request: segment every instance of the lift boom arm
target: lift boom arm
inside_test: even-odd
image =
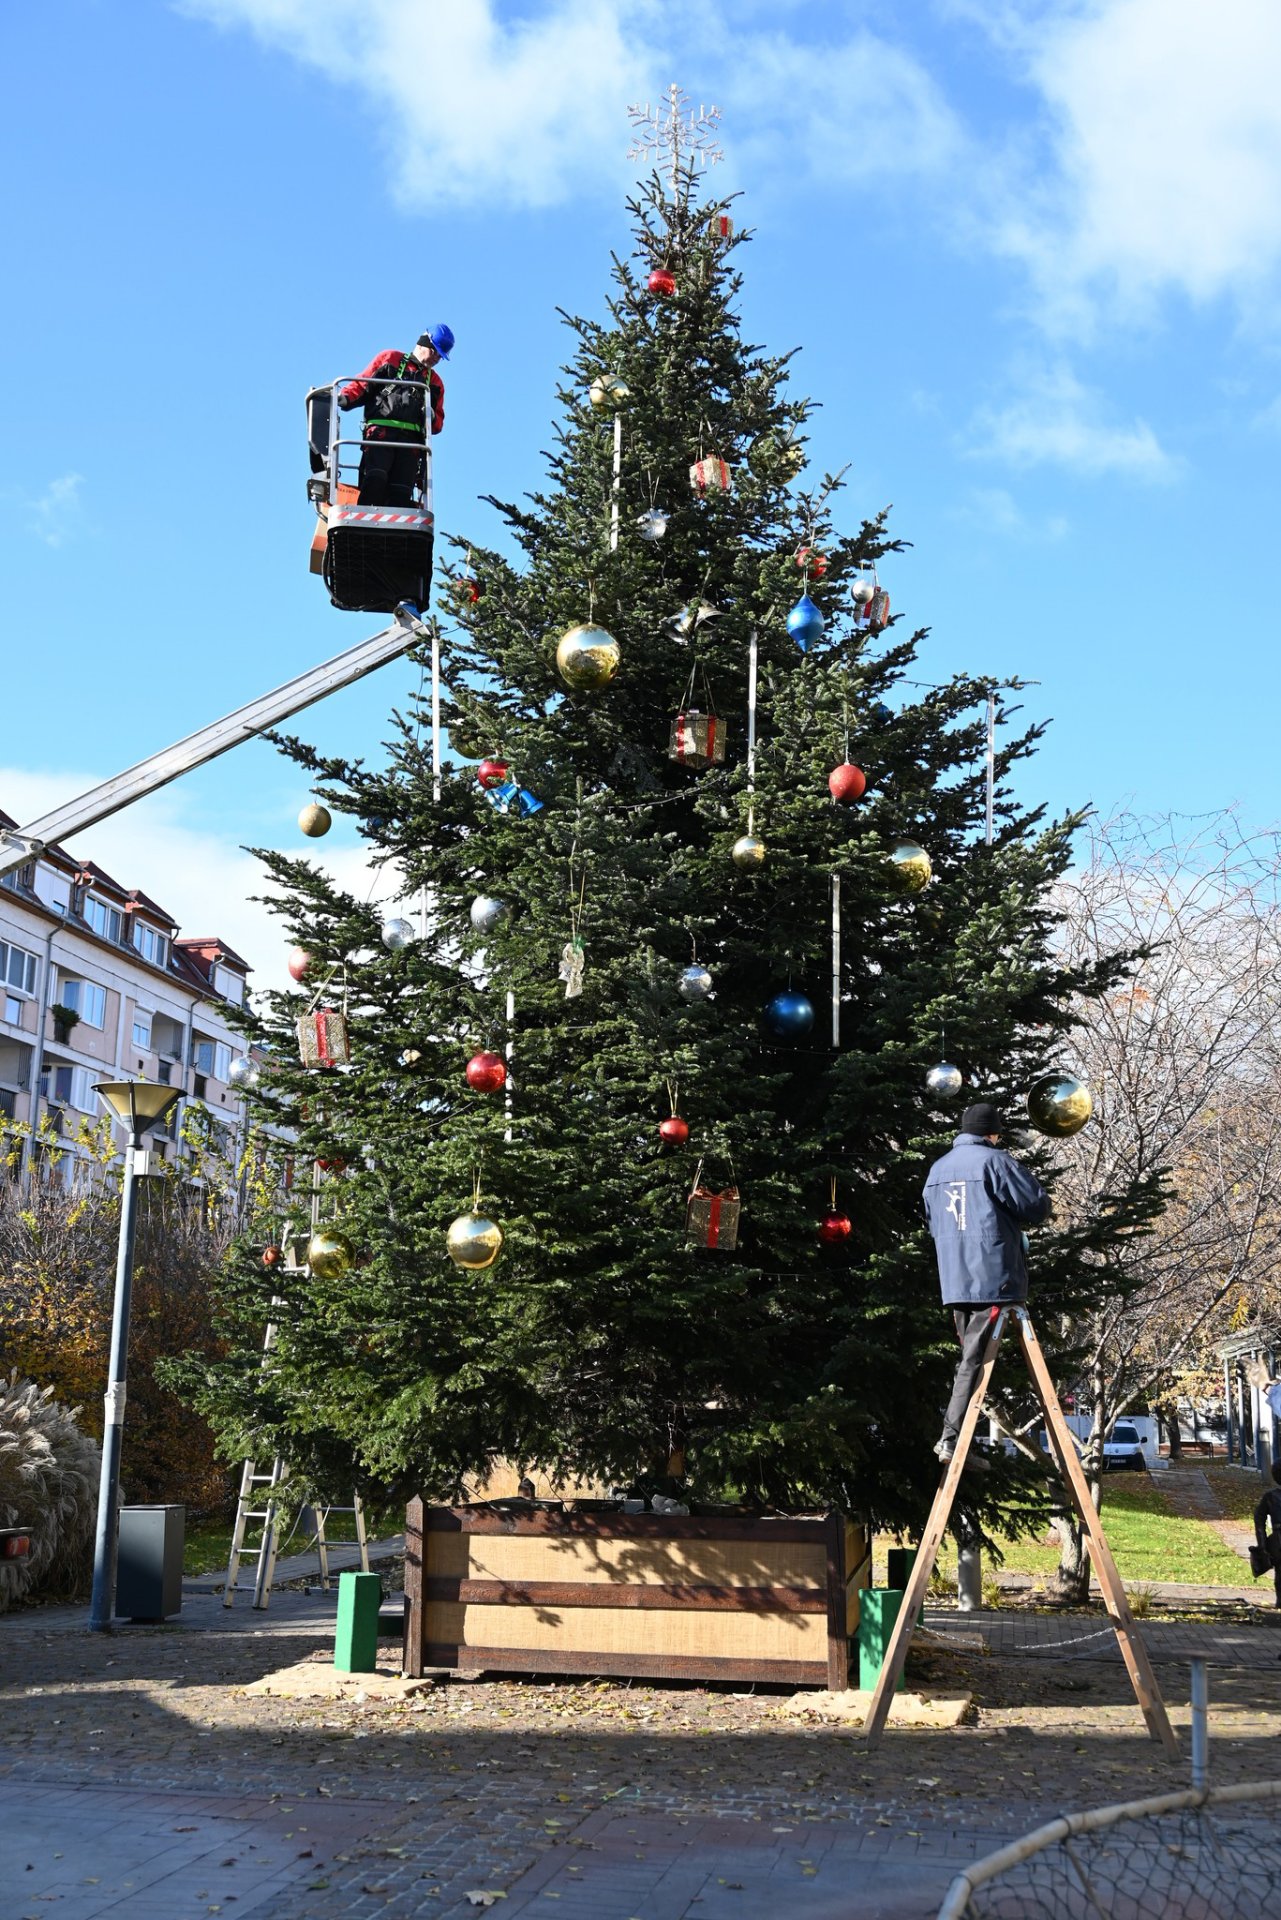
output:
[[[309,670],[39,818],[20,831],[0,829],[0,875],[18,869],[47,846],[91,826],[337,690],[365,676],[429,636],[429,629],[406,607],[397,607],[394,624],[328,661]]]

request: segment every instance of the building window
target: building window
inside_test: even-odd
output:
[[[116,944],[121,943],[122,917],[120,911],[93,895],[86,895],[83,904],[83,917],[87,925],[102,937]]]
[[[49,1069],[46,1096],[52,1103],[68,1105],[87,1113],[95,1112],[97,1104],[93,1089],[96,1072],[80,1066],[59,1065]]]
[[[0,983],[23,994],[32,995],[36,992],[37,962],[35,955],[17,946],[0,941]]]
[[[152,1015],[140,1009],[135,1009],[132,1022],[132,1032],[133,1046],[144,1051],[150,1050],[152,1042]]]
[[[243,977],[220,965],[216,970],[215,981],[217,989],[227,1001],[234,1005],[239,1006],[243,1004],[245,991],[245,981]]]
[[[166,965],[168,949],[167,936],[142,922],[136,922],[133,929],[133,945],[142,958],[161,968]]]
[[[193,1065],[199,1074],[227,1082],[233,1057],[232,1050],[228,1045],[208,1040],[198,1040],[195,1045]]]
[[[87,981],[63,979],[60,985],[60,1004],[74,1010],[87,1025],[100,1029],[105,1026],[106,1000],[106,990],[96,983]]]
[[[24,1002],[20,997],[6,990],[4,998],[4,1017],[7,1023],[21,1026]]]

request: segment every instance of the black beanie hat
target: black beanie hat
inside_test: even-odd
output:
[[[983,1136],[1001,1132],[1001,1119],[997,1108],[991,1102],[980,1102],[967,1107],[962,1115],[961,1130],[966,1133]]]

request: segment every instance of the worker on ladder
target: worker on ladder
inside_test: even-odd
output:
[[[423,455],[425,396],[429,386],[431,398],[431,435],[442,432],[444,420],[444,382],[435,370],[439,362],[448,360],[456,339],[450,327],[440,322],[421,335],[412,351],[387,350],[378,354],[360,376],[338,392],[338,407],[346,411],[363,403],[365,419],[358,483],[360,504],[408,507],[423,484]]]
[[[1029,1290],[1023,1231],[1048,1219],[1052,1199],[1037,1178],[1000,1146],[1001,1117],[992,1102],[978,1102],[966,1108],[954,1147],[931,1167],[924,1190],[925,1212],[935,1244],[943,1303],[951,1308],[961,1351],[941,1436],[933,1451],[944,1464],[953,1458],[961,1424],[987,1357],[987,1343],[1003,1307],[1025,1301]],[[981,1454],[972,1454],[966,1466],[983,1471],[989,1464]]]

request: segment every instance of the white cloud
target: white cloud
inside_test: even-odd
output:
[[[140,801],[86,831],[67,836],[68,851],[95,861],[126,889],[140,888],[177,919],[181,937],[220,936],[253,967],[253,989],[290,987],[285,967],[287,943],[279,920],[249,896],[266,891],[264,872],[258,862],[194,816],[197,802],[172,788]],[[96,784],[104,775],[82,771],[40,772],[0,766],[0,806],[23,825]],[[389,901],[395,892],[395,876],[385,868],[373,870],[363,847],[301,840],[299,845],[284,850],[320,861],[336,882],[360,899]]]
[[[718,16],[721,48],[718,81],[731,114],[733,150],[762,183],[782,169],[793,174],[799,164],[826,181],[861,183],[892,178],[942,177],[970,144],[959,120],[926,68],[904,49],[864,31],[816,50],[780,33],[736,35],[724,16]]]
[[[1115,314],[1146,317],[1158,297],[1175,293],[1199,304],[1226,296],[1254,314],[1274,285],[1281,257],[1281,9],[1270,0],[1060,0],[1056,3],[973,10],[1039,97],[1042,137],[1033,162],[1007,171],[1000,192],[980,214],[996,247],[1021,259],[1032,274],[1048,324],[1080,326],[1101,303]]]
[[[180,0],[181,10],[225,28],[249,28],[261,41],[361,94],[381,117],[396,192],[405,203],[425,207],[496,196],[514,205],[543,206],[580,192],[605,166],[611,178],[622,178],[626,104],[646,83],[648,30],[657,16],[657,0],[551,0],[529,17],[504,21],[488,0],[239,0]]]
[[[1004,406],[980,411],[974,422],[968,452],[975,457],[995,457],[1019,468],[1050,463],[1062,465],[1089,477],[1115,473],[1150,482],[1167,482],[1180,472],[1179,462],[1163,449],[1151,427],[1140,418],[1127,425],[1112,424],[1104,416],[1103,405],[1064,364],[1027,377],[1018,396]]]
[[[952,510],[952,518],[984,534],[1031,542],[1055,542],[1065,537],[1069,530],[1069,522],[1063,515],[1054,514],[1039,518],[1028,514],[1007,489],[996,487],[971,489],[964,501]]]
[[[682,11],[655,0],[537,0],[518,19],[502,19],[498,0],[455,0],[447,8],[425,0],[175,0],[181,11],[226,29],[248,29],[262,42],[363,95],[383,121],[395,192],[405,204],[423,208],[492,198],[518,206],[546,206],[596,191],[618,192],[639,170],[625,158],[629,143],[625,107],[633,101],[659,102],[673,72],[714,74],[710,95],[726,108],[734,158],[764,184],[784,167],[855,181],[935,174],[954,160],[961,137],[959,123],[924,66],[908,52],[862,30],[816,49],[778,29],[779,9],[712,3]]]
[[[55,478],[38,494],[29,494],[6,490],[8,497],[17,501],[28,529],[49,546],[58,547],[66,541],[79,523],[81,511],[80,489],[84,483],[82,474],[72,472]]]

